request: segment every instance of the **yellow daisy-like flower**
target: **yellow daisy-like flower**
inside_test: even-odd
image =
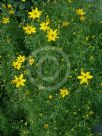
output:
[[[62,27],[66,27],[69,26],[70,23],[66,21],[64,21],[62,25]]]
[[[9,23],[10,22],[8,17],[4,17],[2,20],[2,23],[5,24]]]
[[[10,4],[7,5],[8,9],[11,9],[13,6]]]
[[[32,65],[34,64],[35,60],[32,58],[29,59],[29,64]]]
[[[40,25],[40,29],[44,31],[48,30],[49,28],[48,24],[49,26],[49,22],[42,22]]]
[[[20,54],[17,58],[17,61],[20,63],[24,62],[26,58],[24,57],[26,56],[22,56]]]
[[[23,74],[21,74],[18,78],[16,75],[14,80],[12,80],[13,85],[14,84],[16,84],[16,88],[20,87],[21,86],[25,86],[25,84],[24,84],[26,81],[26,79],[23,79]]]
[[[60,94],[62,98],[63,96],[63,98],[68,95],[69,95],[69,91],[65,88],[64,89],[60,89]]]
[[[57,29],[55,30],[49,29],[47,33],[48,41],[54,41],[58,38],[60,38],[58,36]]]
[[[82,16],[85,14],[83,10],[84,9],[77,9],[76,12],[77,15]]]
[[[17,61],[15,61],[15,63],[14,61],[12,65],[15,69],[20,70],[21,66],[21,63]]]
[[[32,19],[39,18],[40,18],[42,11],[39,11],[38,8],[35,8],[34,10],[33,8],[31,12],[28,12],[28,17]]]
[[[28,25],[25,27],[23,27],[23,29],[27,35],[28,33],[29,35],[36,32],[36,28],[32,26]]]
[[[77,78],[81,80],[80,83],[81,84],[82,84],[86,83],[88,86],[88,80],[92,79],[93,77],[94,76],[90,75],[90,72],[86,72],[86,73],[83,71],[81,71],[81,75],[77,77]]]
[[[10,15],[14,15],[14,11],[12,10],[10,10],[8,11]]]

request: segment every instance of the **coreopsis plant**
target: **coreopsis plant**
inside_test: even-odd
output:
[[[85,83],[88,84],[88,80],[92,79],[93,77],[94,76],[90,75],[90,72],[86,72],[86,73],[83,71],[81,71],[81,75],[77,77],[77,78],[81,80],[80,83],[81,84]]]
[[[37,18],[40,18],[42,11],[39,11],[37,7],[34,9],[33,8],[31,12],[28,12],[28,14],[29,18],[33,19],[33,20]]]
[[[100,107],[102,106],[102,74],[101,70],[102,68],[101,59],[102,31],[101,33],[102,24],[100,4],[100,1],[92,1],[60,0],[42,0],[44,1],[36,0],[24,0],[12,1],[10,0],[6,1],[2,0],[1,4],[0,23],[0,80],[1,78],[0,85],[1,90],[0,93],[1,104],[0,111],[0,135],[3,136],[91,136],[95,136],[102,131],[94,129],[96,125],[101,124],[102,111]]]
[[[16,75],[14,80],[12,80],[12,83],[16,84],[16,86],[17,88],[21,86],[25,86],[24,82],[26,82],[25,78],[24,80],[23,78],[23,74],[21,74],[18,78]]]
[[[29,35],[36,32],[36,28],[32,26],[26,25],[28,26],[24,27],[23,28],[26,34],[30,34]]]

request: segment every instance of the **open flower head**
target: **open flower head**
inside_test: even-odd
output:
[[[10,22],[8,17],[4,17],[2,20],[2,23],[5,24],[9,23]]]
[[[36,28],[32,26],[28,25],[25,27],[23,27],[23,29],[27,35],[28,34],[31,35],[31,34],[36,32]]]
[[[85,14],[83,10],[84,9],[77,9],[76,12],[77,15],[82,16]]]
[[[40,29],[44,31],[48,30],[49,28],[48,24],[49,26],[49,22],[42,22],[40,25]]]
[[[80,81],[80,84],[82,84],[86,83],[88,86],[88,81],[92,79],[94,77],[89,73],[91,72],[87,72],[81,71],[81,75],[77,77]]]
[[[39,11],[37,7],[34,9],[33,8],[31,12],[28,12],[28,17],[32,19],[40,18],[40,17],[42,13],[42,11]]]
[[[60,94],[62,98],[63,96],[63,98],[68,95],[69,95],[69,91],[65,88],[64,89],[60,89]]]
[[[14,61],[12,65],[14,68],[15,69],[20,70],[21,67],[21,63],[17,61]]]
[[[55,30],[49,29],[47,33],[48,41],[56,41],[57,38],[59,38],[58,35],[58,30],[56,28]]]
[[[26,58],[25,57],[25,56],[20,55],[17,57],[17,61],[20,63],[24,62]]]
[[[26,79],[23,79],[23,74],[21,74],[18,78],[16,75],[14,80],[12,80],[12,83],[16,85],[16,88],[19,88],[21,86],[25,86],[25,84],[24,84],[26,81]]]

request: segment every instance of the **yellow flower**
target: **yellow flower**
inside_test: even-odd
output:
[[[58,36],[57,32],[57,28],[56,30],[49,29],[49,31],[47,33],[48,41],[55,41],[56,39],[57,38],[58,38],[57,34]]]
[[[50,99],[52,99],[52,95],[51,94],[47,97]]]
[[[20,70],[21,66],[21,63],[17,61],[15,63],[14,61],[12,65],[15,69]]]
[[[77,15],[82,16],[85,14],[83,10],[84,9],[77,9],[76,12]]]
[[[69,3],[72,3],[74,1],[72,0],[68,0]]]
[[[14,15],[14,11],[12,10],[10,10],[8,11],[10,15]]]
[[[45,125],[44,123],[44,128],[48,129],[46,128],[48,128],[48,123],[46,123]]]
[[[48,30],[49,28],[48,24],[49,26],[49,22],[42,22],[40,25],[40,29],[44,31]]]
[[[9,23],[10,22],[8,17],[4,17],[2,20],[2,23],[5,24]]]
[[[25,2],[27,0],[22,0],[20,1]]]
[[[38,18],[40,18],[42,11],[39,11],[38,8],[35,8],[34,10],[33,8],[31,12],[28,12],[28,14],[29,18],[33,19]]]
[[[25,86],[25,84],[24,84],[26,81],[26,79],[23,79],[23,74],[21,74],[18,78],[16,75],[14,80],[12,80],[12,83],[16,84],[16,88],[20,87],[21,86]]]
[[[6,5],[4,4],[2,4],[2,8],[5,9],[6,9]]]
[[[66,21],[64,23],[63,21],[62,27],[66,27],[69,26],[70,23]]]
[[[81,71],[81,75],[77,77],[77,78],[81,80],[80,83],[81,84],[86,83],[88,86],[88,80],[92,79],[93,77],[94,76],[90,75],[90,72],[86,72],[86,73],[83,71]]]
[[[7,5],[8,9],[11,9],[13,6],[10,4]]]
[[[31,34],[36,32],[36,28],[32,26],[28,25],[25,27],[23,27],[23,31],[24,30],[26,34]]]
[[[20,54],[17,58],[17,61],[20,63],[24,62],[26,58],[24,57],[26,56],[22,56]]]
[[[32,65],[34,64],[35,60],[32,58],[29,59],[29,64]]]
[[[68,95],[69,95],[69,91],[65,88],[64,89],[60,89],[60,94],[63,98]]]
[[[84,21],[85,19],[85,17],[84,16],[80,16],[80,21]]]

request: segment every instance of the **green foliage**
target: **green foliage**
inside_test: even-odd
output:
[[[0,130],[1,136],[90,136],[94,135],[91,129],[100,122],[102,117],[102,109],[101,111],[102,103],[102,71],[101,73],[102,65],[101,61],[102,57],[102,41],[101,43],[102,35],[101,31],[102,25],[100,10],[100,5],[101,1],[86,1],[72,0],[71,3],[66,0],[52,0],[54,1],[43,2],[39,1],[39,3],[35,2],[31,3],[28,1],[22,2],[21,0],[19,3],[19,7],[17,10],[18,3],[10,1],[6,4],[11,4],[15,7],[13,7],[14,14],[9,14],[10,9],[2,7],[2,13],[0,19],[0,76],[1,80],[0,85],[0,97],[1,101],[0,114]],[[42,21],[46,21],[47,15],[50,21],[50,26],[53,30],[57,29],[59,38],[55,41],[48,41],[47,33],[39,29]],[[82,84],[82,86],[77,78],[79,76],[82,69],[87,72],[89,72],[93,75],[93,79],[89,81],[89,85]],[[43,12],[40,18],[33,20],[28,18],[28,12],[31,11],[31,4]],[[17,78],[21,74],[23,74],[26,81],[25,86],[20,87],[16,88],[15,84],[11,83],[16,74]],[[24,55],[26,59],[22,66],[20,70],[14,69],[12,64],[16,59],[19,55]],[[70,64],[71,65],[69,74],[66,82],[58,88],[50,89],[51,86],[55,85],[64,79],[66,71]],[[28,24],[36,27],[36,33],[29,35],[24,32],[23,27]],[[76,10],[81,8],[85,11],[85,20],[81,21],[79,16],[76,14]],[[69,89],[69,95],[63,98],[60,93],[60,91],[63,87]],[[56,71],[60,73],[57,79],[52,80],[48,79],[48,76],[52,76]],[[51,60],[53,57],[57,59],[58,65],[54,63],[48,59],[43,60],[45,56],[49,56]],[[10,22],[6,24],[2,24],[2,19],[9,16]],[[32,65],[29,64],[29,56],[34,57],[35,63]],[[66,54],[69,62],[66,64],[65,58],[60,54],[60,51]],[[40,73],[42,71],[44,77],[48,80],[42,80]],[[67,26],[63,26],[64,21],[65,22],[71,23]],[[37,69],[41,63],[41,71]],[[42,85],[48,88],[46,89],[41,89]],[[55,48],[60,49],[57,53],[55,50]],[[54,50],[48,49],[48,47],[54,49]],[[40,49],[44,49],[41,52]],[[42,62],[39,61],[42,59]],[[3,3],[5,4],[5,0]]]

